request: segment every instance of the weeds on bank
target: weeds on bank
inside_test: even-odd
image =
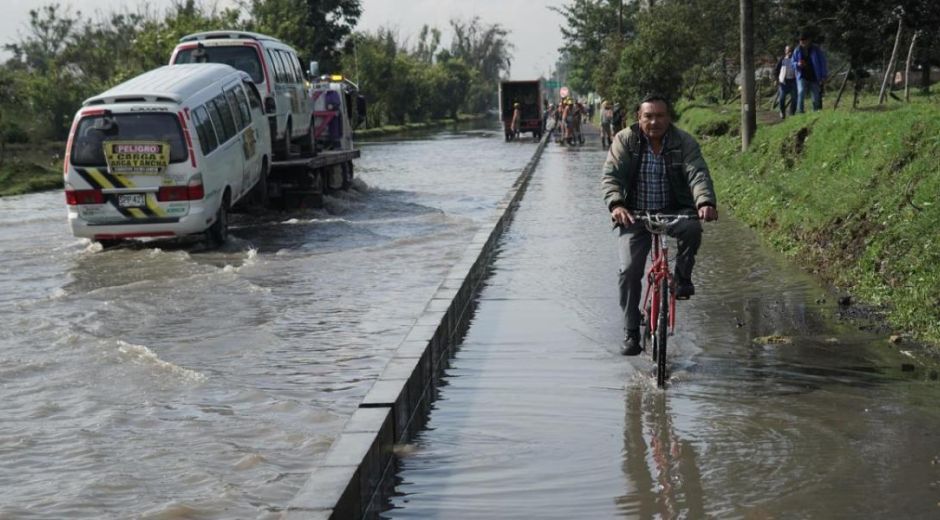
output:
[[[705,155],[710,164],[720,201],[741,220],[763,231],[767,242],[798,260],[805,268],[837,286],[852,292],[860,299],[886,308],[891,325],[916,337],[940,344],[940,176],[940,104],[923,97],[909,105],[885,107],[876,111],[828,111],[798,115],[774,125],[761,125],[748,153],[740,153],[740,139],[728,135],[716,137],[700,132]],[[684,114],[680,126],[689,119],[697,130],[707,129],[721,113],[710,119],[697,113],[708,109],[694,107],[691,114]]]

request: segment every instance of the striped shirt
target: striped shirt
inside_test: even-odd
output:
[[[632,210],[649,211],[657,211],[665,209],[672,205],[672,196],[666,175],[666,166],[664,154],[656,154],[653,150],[652,145],[648,140],[644,139],[646,146],[642,157],[635,188],[630,195],[629,206]],[[662,147],[665,148],[665,136]]]

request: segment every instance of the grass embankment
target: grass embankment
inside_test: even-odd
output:
[[[62,188],[63,184],[61,156],[64,152],[65,143],[47,142],[40,145],[30,144],[21,144],[7,145],[2,155],[0,163],[0,196],[15,195],[34,192]]]
[[[722,109],[688,106],[679,125],[702,137],[703,152],[710,165],[721,202],[736,218],[761,231],[766,241],[833,286],[851,293],[856,299],[883,308],[888,322],[899,332],[940,346],[940,177],[940,102],[921,97],[908,105],[892,105],[881,108],[799,114],[775,125],[760,125],[749,152],[740,154],[739,126],[740,110],[736,104]]]
[[[453,124],[482,120],[488,117],[486,114],[459,114],[457,119],[443,119],[424,122],[407,123],[400,125],[388,125],[379,127],[357,130],[354,133],[355,138],[365,138],[381,136],[419,130],[423,130],[442,127]]]

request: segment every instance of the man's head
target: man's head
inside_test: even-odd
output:
[[[643,98],[637,106],[636,115],[639,126],[642,132],[649,138],[653,140],[658,140],[662,138],[672,121],[671,113],[672,111],[671,106],[668,101],[664,96],[657,94],[650,94]]]
[[[812,39],[811,34],[807,31],[803,31],[799,36],[799,43],[801,47],[808,47],[812,43]]]

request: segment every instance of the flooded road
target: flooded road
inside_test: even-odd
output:
[[[794,266],[762,249],[756,236],[725,214],[719,223],[708,224],[695,273],[696,297],[678,305],[676,335],[670,339],[672,377],[665,392],[656,388],[648,355],[629,359],[618,354],[621,328],[616,287],[617,266],[616,241],[600,198],[599,171],[605,155],[595,144],[579,149],[548,146],[506,236],[466,338],[449,367],[426,429],[402,454],[395,497],[382,517],[397,519],[468,518],[479,519],[672,518],[940,518],[940,387],[931,368],[922,368],[885,338],[860,331],[857,324],[836,321],[834,299]]]
[[[490,213],[534,152],[534,143],[504,144],[499,130],[443,131],[421,138],[391,139],[363,145],[354,190],[327,197],[325,210],[235,216],[230,244],[214,252],[193,241],[161,242],[106,251],[69,235],[61,191],[0,199],[0,413],[0,519],[161,518],[277,518],[341,428],[479,226],[477,221]]]

